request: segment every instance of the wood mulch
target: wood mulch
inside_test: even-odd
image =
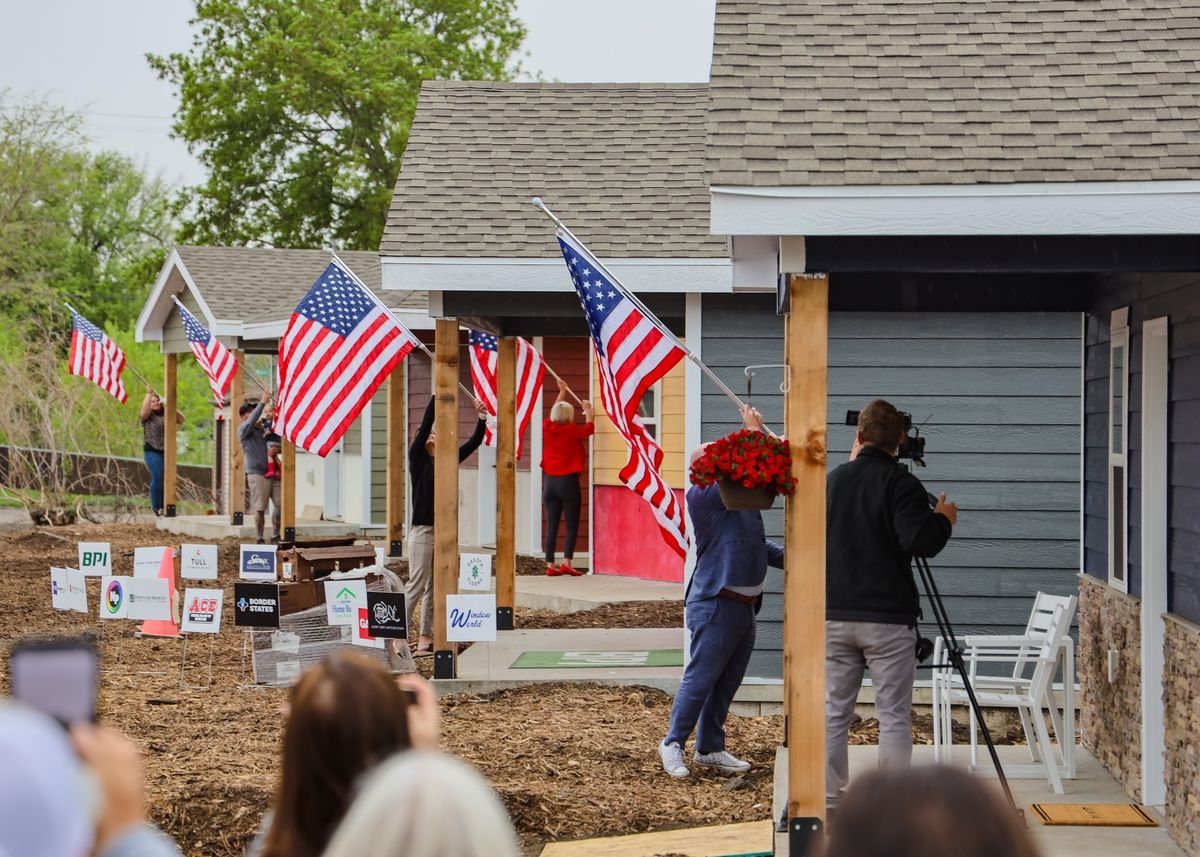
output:
[[[177,840],[188,857],[239,857],[258,828],[275,786],[286,690],[251,686],[243,635],[230,625],[212,639],[213,683],[207,690],[180,686],[206,682],[210,643],[202,638],[187,643],[187,673],[181,673],[183,641],[134,638],[134,623],[97,620],[98,578],[89,580],[89,616],[52,610],[46,576],[50,565],[75,565],[77,541],[110,541],[117,570],[131,569],[133,547],[163,544],[165,535],[148,525],[85,525],[0,535],[0,649],[26,636],[90,633],[98,640],[102,659],[101,718],[135,738],[146,750],[149,801],[153,819]],[[442,699],[444,747],[479,767],[505,801],[528,854],[536,855],[544,842],[769,818],[774,751],[782,739],[783,717],[729,718],[729,747],[755,765],[743,778],[704,773],[680,782],[661,773],[656,748],[667,726],[671,697],[651,688],[541,684],[480,696],[463,695]],[[632,602],[571,614],[518,609],[517,627],[678,627],[683,621],[679,602]],[[220,584],[230,596],[236,573],[237,541],[220,541]],[[855,725],[854,743],[869,743],[877,739],[877,724],[868,720]],[[927,742],[928,728],[918,723],[913,736]],[[7,691],[7,670],[0,670],[0,694]],[[417,660],[426,673],[432,659]]]

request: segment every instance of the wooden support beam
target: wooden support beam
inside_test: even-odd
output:
[[[229,446],[230,475],[228,489],[228,506],[232,525],[239,526],[243,523],[245,505],[245,470],[244,455],[238,433],[240,422],[238,411],[245,399],[245,351],[233,351],[233,356],[237,363],[237,368],[231,380],[230,397],[231,401],[228,432]]]
[[[164,384],[165,390],[164,413],[164,446],[163,513],[166,518],[176,516],[178,463],[177,426],[176,416],[178,408],[177,379],[177,354],[168,352],[164,357]]]
[[[296,449],[294,442],[282,438],[281,445],[282,471],[281,494],[281,515],[280,526],[282,533],[282,541],[294,544],[296,537]]]
[[[817,853],[824,840],[825,791],[824,714],[825,684],[825,595],[827,367],[828,333],[828,278],[824,275],[790,275],[790,310],[786,322],[786,355],[790,384],[785,403],[785,432],[790,442],[796,489],[785,505],[784,662],[787,723],[789,840],[791,857]]]
[[[516,339],[502,337],[498,342],[498,353],[496,382],[497,396],[496,462],[496,561],[497,630],[514,630],[516,559],[516,378]]]
[[[386,498],[386,537],[388,545],[388,556],[397,557],[402,555],[403,548],[405,513],[405,483],[407,467],[405,440],[405,425],[407,418],[407,402],[405,378],[405,365],[402,361],[392,372],[387,382]]]
[[[456,319],[438,319],[436,323],[433,389],[436,400],[434,426],[435,441],[434,458],[435,495],[434,500],[434,561],[432,595],[434,599],[434,678],[454,678],[456,674],[456,649],[447,641],[448,622],[446,596],[457,592],[459,559],[458,542],[458,491],[459,483],[458,436],[459,330]]]

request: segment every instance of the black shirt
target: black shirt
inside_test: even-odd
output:
[[[431,398],[418,431],[410,447],[408,456],[412,493],[412,526],[432,525],[434,521],[434,460],[424,447],[433,429],[435,399]],[[459,464],[468,457],[481,445],[485,430],[485,421],[480,419],[472,436],[459,447]]]
[[[873,447],[862,448],[855,460],[837,467],[827,477],[827,620],[914,624],[920,615],[919,597],[911,567],[913,556],[932,557],[943,549],[953,530],[947,517],[931,510],[926,490],[918,478],[900,467],[891,454]]]

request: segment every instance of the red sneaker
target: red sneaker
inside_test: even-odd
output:
[[[564,563],[559,566],[558,573],[562,575],[577,576],[583,576],[585,572],[572,568]]]
[[[560,576],[564,573],[561,568],[555,567],[548,564],[546,568],[546,572],[547,576]]]

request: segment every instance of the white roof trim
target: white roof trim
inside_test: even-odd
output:
[[[503,258],[386,257],[382,260],[382,282],[384,290],[412,290],[434,292],[480,291],[541,292],[571,292],[573,288],[564,262],[557,258]],[[727,293],[732,290],[731,262],[726,258],[603,258],[604,265],[631,291],[642,293],[687,293],[704,292]]]
[[[247,323],[242,326],[242,339],[249,341],[257,341],[279,339],[283,336],[290,321],[290,317],[285,319]],[[418,310],[392,310],[392,315],[402,324],[410,330],[435,330],[435,320],[426,313]]]
[[[138,318],[135,330],[135,338],[137,342],[154,341],[161,342],[163,328],[174,306],[173,297],[182,292],[174,290],[168,293],[167,289],[172,270],[178,269],[187,289],[194,297],[204,316],[205,325],[215,336],[240,336],[241,325],[235,322],[223,321],[216,318],[190,275],[177,250],[173,248],[162,266],[155,284]]]
[[[1200,233],[1200,181],[1164,181],[1160,182],[1082,182],[987,185],[859,186],[833,187],[712,187],[711,230],[717,235],[1123,235]]]

